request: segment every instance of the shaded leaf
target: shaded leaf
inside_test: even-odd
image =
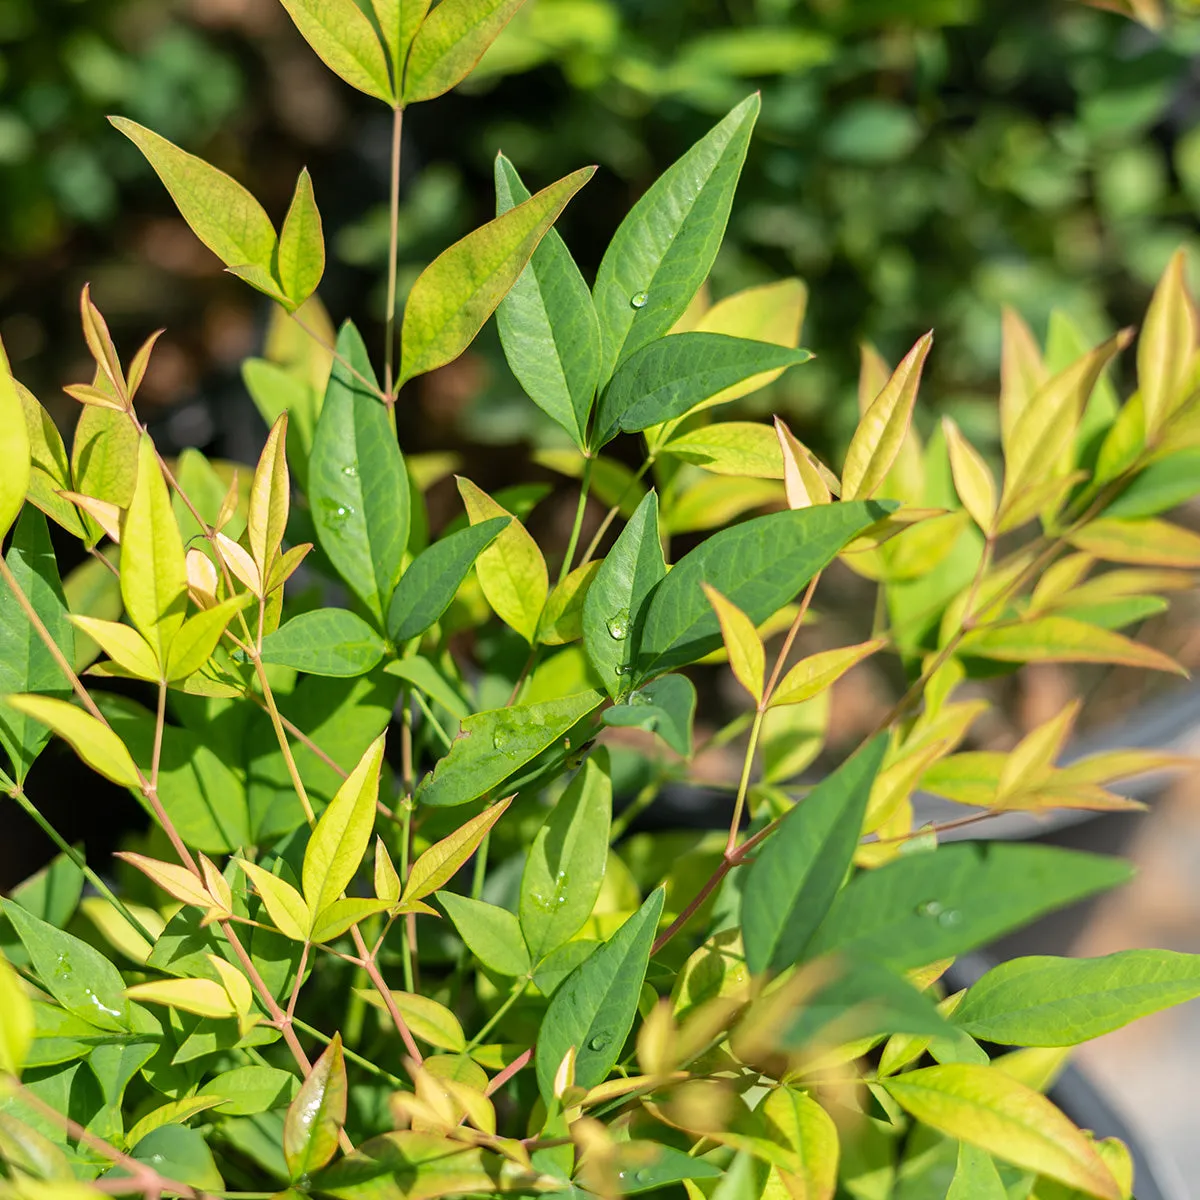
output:
[[[531,968],[530,956],[523,939],[517,917],[507,909],[445,891],[438,891],[437,898],[470,951],[484,966],[502,976],[514,977],[527,975]]]
[[[684,675],[668,674],[652,681],[630,694],[624,702],[605,709],[601,716],[605,724],[618,727],[638,727],[657,733],[670,748],[683,757],[691,757],[693,742],[693,725],[697,701],[695,686]]]
[[[379,664],[386,650],[385,642],[364,620],[349,610],[326,608],[302,613],[291,619],[263,640],[261,653],[263,662],[281,664],[309,674],[339,677],[351,677],[364,674]]]

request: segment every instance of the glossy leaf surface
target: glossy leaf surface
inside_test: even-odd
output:
[[[362,618],[347,610],[324,608],[296,615],[262,641],[262,661],[290,667],[310,674],[339,677],[351,677],[363,674],[379,664],[386,650],[385,642]]]
[[[348,1089],[344,1059],[340,1036],[336,1032],[330,1044],[313,1066],[288,1110],[283,1132],[283,1150],[292,1181],[303,1178],[328,1163],[336,1151],[339,1132],[346,1118]]]

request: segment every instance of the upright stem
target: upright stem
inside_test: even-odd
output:
[[[612,523],[619,514],[621,507],[634,487],[643,477],[653,464],[655,458],[649,457],[644,462],[619,496],[615,504],[611,506],[588,545],[580,562],[580,566],[586,565],[591,560]]]
[[[745,755],[736,799],[724,853],[727,860],[735,851],[755,756],[765,710],[760,708],[755,714]]]
[[[165,682],[160,681],[159,685],[150,780],[150,788],[157,790],[158,779],[162,746],[165,724],[167,687]]]
[[[256,653],[254,660],[256,672],[273,726],[295,791],[310,826],[315,825],[315,815],[299,772],[271,690],[260,658]]]
[[[566,551],[559,572],[558,581],[560,585],[570,571],[571,565],[578,543],[585,514],[595,458],[590,455],[586,458],[582,475],[579,498],[572,528]]]
[[[398,104],[394,109],[391,152],[389,250],[387,295],[385,363],[385,381],[386,403],[393,405],[396,398],[393,391],[395,343],[395,317],[398,261],[399,193],[403,108]]]

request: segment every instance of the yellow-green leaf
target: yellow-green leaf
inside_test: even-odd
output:
[[[391,997],[414,1036],[430,1045],[456,1053],[461,1052],[466,1048],[466,1038],[458,1018],[451,1011],[427,996],[401,991],[391,991]],[[383,999],[374,991],[364,990],[358,993],[376,1008],[385,1009]]]
[[[1128,520],[1116,518],[1098,518],[1070,534],[1068,540],[1078,549],[1108,561],[1165,567],[1200,568],[1200,535],[1166,521],[1153,518]]]
[[[145,874],[168,894],[186,904],[204,908],[211,907],[215,903],[203,883],[190,871],[181,865],[164,862],[133,852],[118,852],[116,856],[131,864]]]
[[[914,346],[898,366],[886,385],[869,407],[859,423],[848,450],[842,476],[843,498],[870,498],[883,482],[896,458],[909,427],[924,364],[932,344],[933,334],[928,332]]]
[[[794,1170],[788,1171],[787,1190],[795,1200],[832,1200],[836,1189],[839,1154],[839,1141],[837,1129],[832,1119],[817,1101],[804,1092],[789,1086],[772,1090],[762,1104],[759,1113],[773,1143],[787,1147],[795,1153]]]
[[[378,898],[390,905],[397,903],[400,895],[400,879],[382,838],[377,836],[376,841],[374,865],[374,881],[375,893]]]
[[[306,41],[332,71],[353,87],[390,104],[395,99],[383,48],[370,21],[354,0],[280,0]]]
[[[545,645],[560,645],[579,640],[583,635],[583,609],[588,589],[601,565],[601,561],[593,561],[571,571],[550,593],[540,618],[537,640]]]
[[[310,925],[310,916],[303,897],[291,885],[258,865],[239,859],[239,864],[254,884],[260,895],[275,926],[287,937],[297,941],[306,941]]]
[[[329,906],[314,916],[310,936],[312,942],[319,944],[331,941],[345,933],[354,925],[368,917],[385,910],[388,906],[386,902],[376,899],[352,897],[333,901]]]
[[[864,643],[817,653],[806,658],[795,664],[782,679],[770,699],[770,707],[801,703],[826,690],[849,669],[886,645],[885,639],[876,639]]]
[[[20,978],[4,956],[0,953],[0,1013],[4,1013],[0,1025],[0,1073],[19,1075],[33,1040],[35,1019],[31,1001]]]
[[[996,486],[991,470],[981,455],[962,434],[951,418],[943,417],[943,428],[948,448],[954,486],[965,509],[985,534],[990,533],[995,520],[997,505]]]
[[[699,428],[671,438],[662,448],[661,452],[694,464],[713,474],[770,479],[785,479],[784,460],[779,439],[769,426],[753,422],[725,422]]]
[[[340,1034],[335,1032],[327,1048],[314,1065],[288,1109],[283,1129],[283,1151],[290,1177],[293,1181],[304,1179],[327,1163],[336,1154],[339,1132],[346,1119],[348,1088],[343,1051]]]
[[[782,420],[775,417],[775,430],[781,449],[786,494],[789,508],[798,509],[817,504],[830,503],[832,498],[831,489],[815,461]]]
[[[321,218],[316,204],[310,175],[306,167],[300,173],[293,198],[280,232],[278,251],[278,270],[280,283],[289,303],[287,307],[294,311],[314,293],[322,278],[325,265],[325,249]]]
[[[1003,1073],[982,1065],[953,1063],[916,1070],[882,1081],[884,1088],[915,1118],[948,1136],[971,1143],[1023,1169],[1035,1171],[1104,1200],[1121,1200],[1119,1186],[1091,1143],[1049,1100]]]
[[[1183,249],[1176,251],[1157,286],[1146,316],[1137,348],[1138,384],[1144,410],[1147,435],[1154,435],[1163,422],[1188,395],[1193,355],[1196,349],[1196,315],[1186,287],[1186,256]]]
[[[136,767],[127,749],[113,730],[90,714],[67,701],[39,695],[8,695],[3,702],[48,726],[54,733],[69,743],[83,761],[95,771],[121,786],[139,789],[140,783]]]
[[[711,586],[703,584],[704,592],[716,613],[732,671],[757,704],[761,702],[764,688],[765,658],[764,648],[753,623],[749,617]]]
[[[123,623],[72,614],[69,621],[96,642],[112,661],[135,677],[156,682],[162,674],[156,651],[138,631]]]
[[[15,521],[23,504],[29,487],[31,471],[31,449],[24,411],[2,341],[0,341],[0,461],[5,465],[0,475],[0,538],[4,537]]]
[[[532,644],[549,591],[548,570],[540,548],[522,524],[505,509],[465,477],[456,476],[458,487],[472,525],[497,517],[511,517],[510,522],[476,560],[476,573],[485,597],[497,616]]]
[[[287,412],[281,414],[272,427],[259,460],[251,486],[247,527],[247,541],[261,579],[267,579],[272,565],[280,550],[288,519],[290,482],[286,458]]]
[[[443,887],[472,855],[498,819],[507,809],[513,798],[509,797],[492,806],[468,821],[457,830],[429,848],[412,865],[400,902],[402,906],[426,896]]]
[[[167,187],[181,214],[198,238],[229,267],[248,265],[270,274],[277,241],[274,227],[259,203],[244,187],[229,176],[196,156],[187,153],[152,131],[123,117],[110,117],[112,124],[134,142]]]
[[[1000,408],[1000,419],[1002,444],[1008,452],[1014,427],[1030,401],[1046,382],[1047,374],[1037,342],[1027,324],[1012,308],[1004,307],[1002,321],[1002,342]]]
[[[1031,730],[1007,755],[998,779],[997,794],[1000,799],[1039,782],[1057,758],[1072,730],[1082,702],[1076,699],[1064,706],[1058,714]]]
[[[403,79],[403,70],[413,38],[429,10],[431,0],[370,0],[390,56],[394,79],[398,81]]]
[[[155,649],[159,661],[165,661],[171,642],[183,624],[187,601],[187,577],[183,544],[153,443],[148,434],[142,434],[139,445],[137,476],[133,497],[124,521],[120,565],[120,582],[126,610],[134,626]]]
[[[70,491],[72,486],[69,461],[62,438],[52,418],[29,390],[14,380],[17,393],[24,411],[30,450],[31,468],[26,498],[74,536],[84,539],[84,527],[71,502],[58,495],[62,491]],[[0,446],[2,461],[9,461],[5,450]],[[0,419],[0,429],[6,428]]]
[[[136,1146],[141,1139],[156,1129],[169,1125],[182,1125],[191,1117],[223,1103],[222,1097],[216,1095],[202,1096],[198,1095],[164,1103],[141,1118],[130,1128],[125,1140],[125,1145],[130,1148]]]
[[[167,656],[166,677],[170,683],[186,678],[202,668],[212,656],[226,627],[233,616],[250,602],[251,596],[243,594],[223,601],[194,615],[186,621],[172,640]]]
[[[311,918],[315,918],[339,898],[355,875],[365,853],[373,831],[380,772],[386,734],[381,734],[371,744],[353,770],[340,787],[314,829],[305,852],[302,873],[302,887]]]
[[[160,1004],[210,1018],[224,1018],[238,1016],[237,1009],[223,986],[209,979],[169,979],[138,984],[126,989],[125,993],[127,997],[138,1002]]]
[[[451,89],[471,72],[485,51],[525,0],[443,0],[423,21],[413,37],[404,77],[403,102],[409,104],[432,99]]]

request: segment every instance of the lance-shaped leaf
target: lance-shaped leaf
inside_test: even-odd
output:
[[[19,976],[4,956],[0,954],[0,1011],[4,1012],[5,1018],[0,1028],[0,1071],[19,1076],[34,1038],[35,1030],[35,1016],[31,1000]]]
[[[28,506],[19,517],[5,561],[19,589],[36,613],[69,663],[74,660],[74,638],[45,516]],[[30,692],[65,700],[71,693],[71,685],[8,586],[0,582],[0,695]],[[0,705],[0,744],[6,752],[17,782],[23,784],[29,769],[51,735],[44,724],[6,705]]]
[[[292,1182],[307,1177],[330,1161],[336,1152],[339,1132],[346,1120],[348,1089],[341,1035],[335,1032],[327,1048],[313,1066],[288,1110],[284,1123],[283,1152]]]
[[[414,35],[429,11],[431,0],[370,0],[391,61],[393,79],[400,81],[403,77],[404,67]]]
[[[206,885],[191,872],[181,865],[164,862],[133,852],[118,852],[117,856],[140,870],[171,896],[186,904],[204,908],[212,907],[214,899],[207,890]]]
[[[274,227],[263,209],[251,194],[231,177],[199,158],[187,153],[152,131],[123,117],[111,117],[112,124],[134,142],[167,187],[181,214],[198,238],[229,267],[248,265],[256,267],[270,276],[277,243]]]
[[[1149,1014],[1200,997],[1200,956],[1161,950],[1129,950],[1098,958],[1073,959],[1042,956],[1013,959],[988,972],[968,990],[951,1019],[953,1023],[976,1038],[997,1043],[1025,1046],[1069,1046],[1092,1040]]]
[[[961,652],[966,655],[1008,662],[1089,662],[1112,663],[1186,675],[1185,669],[1166,655],[1117,633],[1064,616],[1045,616],[1023,622],[996,625],[968,633],[961,642]]]
[[[1090,522],[1068,536],[1071,544],[1097,557],[1108,561],[1167,567],[1200,568],[1200,538],[1193,532],[1168,522],[1154,519],[1128,520],[1105,517]]]
[[[95,771],[118,784],[137,789],[140,785],[137,769],[125,746],[111,728],[68,701],[47,696],[27,694],[5,696],[4,704],[44,724],[70,744],[83,761]]]
[[[462,722],[461,731],[450,750],[418,787],[416,798],[419,803],[434,806],[455,806],[476,799],[497,787],[514,772],[569,733],[573,726],[598,707],[600,694],[590,690],[542,702],[506,707],[469,716]]]
[[[143,434],[139,442],[137,480],[122,530],[120,583],[126,610],[133,624],[154,649],[160,662],[165,662],[171,642],[183,624],[187,602],[187,580],[183,544],[153,443],[148,434]]]
[[[590,916],[602,885],[607,861],[612,810],[612,784],[607,750],[600,748],[591,755],[559,799],[534,838],[522,873],[518,913],[526,944],[535,964],[572,938]]]
[[[819,652],[796,663],[781,680],[770,698],[770,706],[775,706],[803,703],[826,690],[849,669],[886,645],[884,639],[877,639],[860,644]]]
[[[772,428],[760,423],[731,421],[701,427],[674,437],[663,446],[661,452],[694,464],[712,473],[743,478],[784,479],[784,464],[779,440]]]
[[[809,1200],[832,1200],[836,1188],[839,1153],[838,1131],[832,1119],[815,1099],[799,1089],[788,1087],[780,1087],[771,1091],[757,1111],[772,1144],[789,1148],[796,1156],[796,1170],[787,1171],[784,1177],[789,1192]]]
[[[397,387],[417,376],[453,361],[469,346],[476,334],[524,270],[529,258],[570,199],[594,173],[593,166],[574,172],[471,233],[447,249],[425,269],[414,284],[406,304],[401,338],[402,364]]]
[[[753,622],[714,588],[704,583],[703,589],[718,618],[721,634],[735,678],[749,693],[756,705],[762,702],[765,670],[765,650]]]
[[[311,924],[311,918],[303,896],[287,882],[262,867],[238,858],[239,865],[254,884],[265,905],[271,920],[279,931],[292,940],[307,941]]]
[[[942,423],[947,446],[955,489],[964,507],[986,535],[992,531],[997,511],[997,499],[995,483],[990,468],[979,453],[962,434],[955,423],[948,417],[943,417]]]
[[[444,0],[423,20],[412,40],[404,76],[403,101],[408,104],[429,100],[445,93],[466,77],[525,0]]]
[[[289,478],[286,456],[288,418],[285,411],[273,424],[258,463],[251,486],[247,524],[247,541],[261,578],[266,579],[271,567],[279,553],[287,523],[289,506]]]
[[[339,359],[335,361],[316,428],[309,464],[309,499],[320,545],[342,579],[361,598],[380,629],[400,574],[410,526],[410,489],[406,467],[384,405],[372,391],[375,379],[364,342],[352,322],[345,323],[336,341]]]
[[[400,901],[402,907],[419,900],[443,887],[474,853],[511,802],[511,796],[467,821],[458,829],[425,851],[412,866]]]
[[[356,873],[368,846],[373,829],[385,735],[380,735],[374,741],[343,783],[314,828],[304,855],[302,874],[303,893],[313,919],[339,898]]]
[[[591,561],[570,571],[549,593],[538,624],[536,640],[543,645],[563,645],[581,639],[583,634],[584,606],[588,592],[601,566],[599,561]]]
[[[477,578],[488,602],[500,618],[529,642],[533,643],[549,590],[549,576],[544,557],[536,542],[520,522],[488,495],[466,478],[458,476],[457,485],[473,527],[482,526],[498,518],[506,518],[509,523],[479,554],[476,561]]]
[[[517,917],[507,909],[445,891],[438,891],[437,898],[470,951],[488,969],[503,976],[515,977],[528,975],[531,968],[530,954],[525,945]]]
[[[512,517],[505,515],[488,518],[441,539],[421,552],[404,573],[393,595],[388,614],[387,630],[394,643],[401,644],[423,633],[441,618],[467,574],[478,558],[512,522]]]
[[[843,497],[848,498],[869,498],[881,486],[897,456],[908,431],[924,364],[933,342],[933,333],[926,333],[914,346],[898,366],[883,389],[864,413],[849,446],[842,475]]]
[[[831,502],[833,491],[831,483],[840,491],[840,483],[829,473],[831,478],[827,480],[818,464],[808,451],[779,417],[775,417],[775,432],[781,448],[786,496],[789,508],[799,509],[818,504],[827,504]]]
[[[965,1141],[959,1143],[955,1173],[946,1195],[946,1200],[1007,1200],[1008,1193],[991,1156],[983,1150]]]
[[[719,591],[758,625],[785,605],[856,536],[895,506],[887,502],[842,503],[771,514],[717,533],[681,559],[656,588],[648,606],[639,649],[638,670],[643,679],[702,657],[721,646],[719,623],[700,586],[704,581]]]
[[[71,502],[60,496],[59,492],[73,490],[69,461],[63,440],[53,419],[28,389],[16,382],[15,387],[24,411],[31,455],[31,469],[27,492],[27,499],[74,536],[84,540],[85,533],[82,521]]]
[[[856,877],[839,894],[805,951],[805,958],[836,951],[906,969],[953,956],[987,943],[1042,914],[1128,881],[1131,869],[1122,860],[1037,845],[958,843],[938,848],[937,855],[904,857]]]
[[[543,1019],[534,1055],[540,1095],[549,1106],[553,1098],[555,1075],[566,1054],[575,1050],[575,1085],[589,1090],[603,1081],[620,1056],[637,1012],[637,1005],[665,895],[660,887],[633,913],[606,943],[593,952],[555,991]]]
[[[1022,317],[1007,305],[1002,312],[1001,386],[999,399],[1001,439],[1006,455],[1011,445],[1013,432],[1019,419],[1032,398],[1046,382],[1048,375],[1037,340]]]
[[[600,347],[599,327],[589,289],[560,235],[553,228],[541,241],[528,264],[497,309],[497,327],[508,364],[530,398],[566,431],[580,449],[586,446],[586,427],[598,379]],[[531,197],[513,166],[502,154],[494,162],[498,216]]]
[[[797,962],[842,885],[857,846],[869,797],[887,747],[887,736],[879,736],[846,762],[790,810],[749,867],[744,884],[741,920],[747,964],[751,971],[781,970]]]
[[[1196,494],[1200,477],[1200,449],[1179,451],[1152,463],[1139,473],[1124,489],[1116,500],[1105,508],[1104,517],[1125,519],[1151,517],[1184,503]],[[35,476],[37,456],[35,451]]]
[[[761,105],[758,94],[748,97],[658,178],[628,213],[615,233],[598,270],[593,293],[601,330],[601,383],[608,380],[621,360],[667,333],[684,312],[709,273],[721,243],[752,130]]]
[[[0,341],[0,459],[6,467],[0,477],[0,538],[4,537],[13,524],[23,504],[29,487],[32,463],[30,442],[23,408],[2,341]]]
[[[75,491],[122,508],[128,507],[132,497],[137,476],[139,438],[136,430],[125,414],[88,406],[81,413],[74,432],[71,459]],[[84,523],[89,532],[89,544],[96,544],[106,531],[90,517],[84,516]]]
[[[919,1069],[880,1082],[908,1113],[947,1136],[968,1142],[1024,1169],[1032,1170],[1104,1200],[1121,1200],[1119,1188],[1090,1141],[1045,1097],[999,1071],[979,1065],[954,1063]]]
[[[287,307],[294,311],[312,296],[321,280],[325,265],[325,249],[321,217],[316,204],[310,175],[306,167],[300,173],[293,198],[280,232],[277,259],[279,279],[288,301]]]
[[[169,682],[175,682],[186,678],[202,668],[214,653],[222,635],[233,616],[250,602],[251,596],[244,594],[221,602],[188,618],[172,640],[167,657],[165,676]]]
[[[1153,435],[1188,393],[1197,341],[1196,314],[1186,286],[1186,253],[1181,248],[1173,256],[1155,290],[1138,343],[1137,354],[1137,373],[1147,433]]]
[[[635,432],[683,415],[731,386],[766,371],[779,370],[811,360],[811,351],[714,333],[691,332],[657,339],[625,357],[600,398],[591,444],[597,450],[622,431]]]
[[[357,89],[391,104],[395,99],[384,50],[368,18],[353,0],[280,0],[307,42],[336,75]]]
[[[204,1017],[219,1018],[237,1017],[238,1010],[231,998],[220,984],[208,979],[180,979],[157,980],[135,985],[126,989],[126,997],[139,1002],[160,1004]]]
[[[262,661],[287,666],[309,674],[338,677],[350,677],[365,674],[381,662],[386,649],[383,639],[360,617],[345,609],[320,609],[298,614],[262,641]]]
[[[584,642],[589,661],[600,676],[609,695],[614,699],[629,688],[630,677],[637,654],[646,607],[652,592],[666,574],[658,522],[658,497],[652,490],[639,505],[601,565],[584,601]]]
[[[312,942],[319,944],[334,940],[344,934],[354,925],[372,915],[385,911],[388,907],[386,902],[376,899],[351,897],[335,900],[314,916],[309,937]]]

